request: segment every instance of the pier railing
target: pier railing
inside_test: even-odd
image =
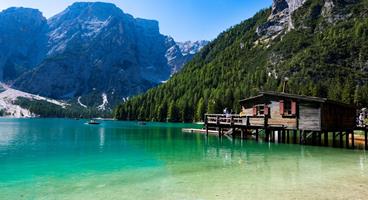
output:
[[[222,126],[220,125],[227,126],[246,126],[250,127],[252,126],[257,127],[255,126],[262,127],[266,127],[268,124],[268,118],[264,116],[245,116],[230,114],[206,114],[205,117],[205,122],[207,125],[211,125]]]

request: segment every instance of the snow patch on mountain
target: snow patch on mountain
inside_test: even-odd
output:
[[[168,37],[166,42],[169,47],[167,51],[165,56],[167,59],[169,66],[171,66],[171,75],[175,74],[176,73],[181,70],[183,66],[193,58],[195,54],[199,52],[202,48],[208,44],[210,42],[204,41],[205,40],[192,42],[193,41],[179,42],[175,42],[173,38],[169,37]]]
[[[86,105],[81,102],[81,98],[83,97],[79,96],[77,100],[78,104],[83,107],[86,108],[88,108]]]
[[[203,47],[209,43],[208,41],[202,40],[200,41],[195,41],[177,42],[177,44],[183,55],[184,56],[188,55],[189,54],[193,55],[199,52]]]
[[[0,83],[0,110],[4,110],[6,118],[7,117],[23,118],[32,117],[36,117],[36,115],[30,112],[28,109],[20,107],[20,106],[15,104],[16,100],[20,97],[22,97],[31,100],[35,100],[44,101],[63,107],[61,108],[66,108],[69,104],[59,101],[52,99],[51,99],[28,93],[13,89],[8,86],[4,84]]]
[[[102,96],[102,100],[103,100],[102,104],[97,107],[99,110],[104,110],[102,111],[106,110],[108,103],[109,103],[108,100],[106,93],[103,93]]]

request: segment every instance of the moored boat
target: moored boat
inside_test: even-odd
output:
[[[88,124],[93,125],[99,125],[100,123],[98,121],[94,120],[90,120],[88,123]]]

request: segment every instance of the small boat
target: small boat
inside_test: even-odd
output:
[[[93,125],[99,125],[100,123],[95,120],[90,120],[88,123],[88,124]]]
[[[137,125],[146,125],[146,122],[141,121],[137,123],[139,124]]]

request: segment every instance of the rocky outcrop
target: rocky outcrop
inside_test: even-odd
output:
[[[304,4],[306,0],[274,0],[273,2],[271,15],[269,16],[268,21],[264,24],[257,28],[257,34],[265,39],[268,38],[274,38],[278,36],[285,31],[286,31],[290,30],[294,28],[292,17],[293,12],[299,8]]]
[[[166,57],[168,61],[168,63],[171,67],[172,71],[171,70],[172,74],[174,74],[180,71],[183,66],[193,58],[195,54],[199,52],[202,48],[208,44],[209,42],[204,40],[192,42],[193,41],[181,42],[175,42],[172,37],[168,37],[167,40],[168,49],[166,53]]]
[[[24,72],[37,66],[44,58],[46,54],[47,34],[47,21],[38,10],[25,8],[10,8],[0,12],[0,81],[8,81],[14,79]]]
[[[301,15],[300,19],[294,19],[293,14],[297,10],[305,4],[306,4],[307,0],[273,0],[272,10],[267,22],[258,27],[256,32],[260,37],[256,44],[260,43],[264,43],[277,37],[288,31],[289,31],[295,28],[295,26],[302,28],[312,28],[307,24],[305,23],[306,19],[316,18],[323,17],[323,20],[328,23],[334,23],[338,21],[344,20],[351,16],[351,14],[345,12],[346,8],[350,5],[357,3],[360,0],[326,0],[318,2],[313,2],[317,4],[313,7],[313,11],[309,10],[305,10]],[[309,1],[308,3],[314,3]]]

